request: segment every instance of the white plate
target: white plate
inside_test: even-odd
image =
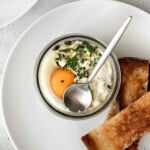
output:
[[[5,26],[10,23],[11,23],[20,17],[28,11],[37,1],[38,0],[0,0],[0,28]]]
[[[33,24],[21,37],[13,49],[6,66],[3,79],[2,92],[2,105],[4,120],[8,133],[16,147],[21,150],[71,150],[83,150],[84,146],[79,138],[90,130],[97,126],[103,122],[108,111],[107,109],[102,113],[89,119],[78,121],[69,120],[56,116],[53,112],[49,111],[48,107],[40,97],[35,87],[34,78],[34,72],[36,60],[40,53],[47,43],[59,36],[70,33],[80,33],[85,34],[99,38],[105,42],[108,43],[118,29],[129,15],[133,15],[133,20],[119,44],[116,48],[115,53],[119,56],[131,56],[149,59],[150,53],[150,17],[147,13],[129,5],[113,1],[98,1],[80,1],[72,3],[59,7],[45,15]],[[149,150],[150,146],[147,140],[150,140],[150,136],[148,134],[145,139],[143,139],[140,145],[141,150],[143,150],[144,146]]]

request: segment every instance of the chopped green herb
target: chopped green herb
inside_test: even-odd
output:
[[[77,49],[76,47],[76,51],[80,57],[81,56],[84,54],[84,46],[82,45],[78,45]]]
[[[63,49],[62,50],[60,46],[59,49],[60,51],[57,52],[56,62],[58,66],[59,65],[59,61],[65,60],[66,62],[65,66],[62,68],[70,69],[75,72],[76,76],[80,77],[78,78],[80,79],[84,77],[88,77],[89,75],[89,68],[87,71],[85,66],[84,68],[82,65],[85,65],[90,68],[90,70],[96,65],[98,61],[102,54],[99,52],[96,46],[91,44],[90,42],[86,41],[85,41],[78,43],[73,47],[72,46],[72,45],[74,41],[67,41],[66,40],[65,45],[68,45],[67,48]]]
[[[58,57],[54,60],[58,61],[60,59]]]
[[[69,58],[65,66],[63,67],[65,68],[69,67],[74,70],[77,64],[78,60],[77,54],[76,56],[75,54],[72,58]]]
[[[82,44],[84,45],[87,50],[91,53],[95,50],[95,47],[88,42],[86,41],[85,40]]]

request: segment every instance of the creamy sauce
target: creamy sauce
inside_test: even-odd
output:
[[[66,41],[69,43],[61,42],[54,46],[49,49],[43,57],[42,59],[39,67],[38,78],[41,91],[47,102],[55,108],[63,112],[70,112],[68,108],[66,108],[62,100],[61,100],[56,96],[55,95],[51,89],[49,82],[50,77],[52,73],[56,68],[60,67],[68,69],[72,71],[75,75],[76,76],[74,80],[77,83],[83,83],[85,82],[103,53],[104,48],[99,46],[99,47],[93,43],[89,43],[89,40],[82,48],[82,46],[85,41],[79,40],[74,40],[70,41]],[[93,95],[93,100],[91,106],[86,111],[90,110],[100,105],[106,101],[110,91],[112,90],[113,82],[113,72],[112,65],[109,60],[107,60],[92,82],[90,85]],[[71,58],[76,58],[74,59]]]

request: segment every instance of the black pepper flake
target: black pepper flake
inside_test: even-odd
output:
[[[65,45],[71,45],[72,43],[72,41],[65,41],[65,43],[64,41]]]
[[[57,66],[60,66],[58,61],[56,61]]]
[[[64,83],[64,80],[61,80],[61,83]]]
[[[81,63],[84,63],[84,59],[81,59]]]
[[[58,50],[60,47],[60,45],[56,45],[54,48],[54,50]]]
[[[103,55],[100,53],[99,53],[98,57],[99,55],[99,57]]]
[[[110,89],[113,87],[111,85],[107,85],[107,88]]]

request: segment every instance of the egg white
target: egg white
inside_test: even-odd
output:
[[[54,70],[58,68],[55,61],[55,52],[50,49],[45,53],[45,54],[42,59],[39,66],[38,75],[38,80],[40,89],[45,99],[51,106],[57,110],[64,111],[70,112],[69,111],[69,109],[65,107],[65,106],[62,99],[61,99],[54,94],[50,85],[50,78]]]

